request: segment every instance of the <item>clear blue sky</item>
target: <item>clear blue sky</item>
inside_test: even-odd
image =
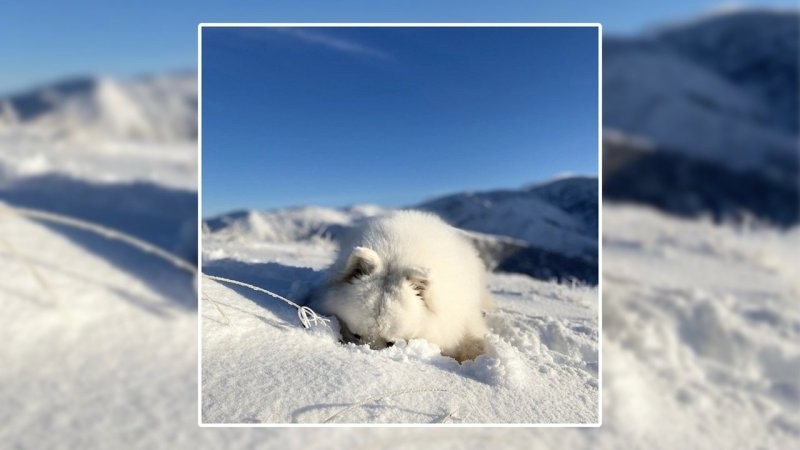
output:
[[[326,0],[278,1],[274,0],[180,1],[130,1],[86,0],[58,1],[25,0],[21,1],[4,1],[0,7],[0,94],[70,75],[95,74],[126,75],[170,69],[183,69],[196,67],[196,24],[200,22],[225,21],[269,22],[292,21],[356,22],[360,21],[497,22],[507,21],[546,22],[602,22],[607,33],[632,33],[647,27],[683,19],[727,5],[797,7],[797,0],[680,0],[643,2],[639,0],[571,0],[549,1],[525,0],[490,1],[480,0]]]
[[[598,29],[594,28],[492,28],[207,28],[203,35],[203,194],[204,216],[236,208],[269,208],[297,204],[340,205],[368,203],[396,206],[413,204],[431,196],[457,191],[521,186],[563,173],[597,174]]]

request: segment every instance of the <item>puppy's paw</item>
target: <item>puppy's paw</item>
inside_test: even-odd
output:
[[[454,357],[460,364],[468,360],[472,360],[485,353],[485,340],[481,337],[468,336],[462,341],[459,346]]]

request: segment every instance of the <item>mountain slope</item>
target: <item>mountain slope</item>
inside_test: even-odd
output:
[[[603,59],[604,126],[647,139],[659,149],[715,163],[736,171],[755,172],[776,182],[795,187],[798,174],[798,138],[796,125],[789,125],[797,115],[798,77],[796,56],[799,14],[795,13],[768,14],[744,12],[727,14],[672,27],[662,32],[639,38],[605,39]]]
[[[62,140],[94,141],[104,139],[127,139],[163,142],[194,140],[197,132],[197,83],[195,73],[143,77],[125,80],[89,77],[66,80],[0,99],[0,129],[21,128],[35,134]]]
[[[463,230],[476,247],[489,268],[509,272],[524,273],[539,279],[578,280],[591,284],[597,284],[597,179],[589,177],[570,177],[522,189],[456,194],[425,202],[411,208],[433,212],[449,223]],[[309,206],[283,209],[265,212],[239,211],[204,220],[204,255],[222,258],[234,252],[237,257],[246,259],[264,246],[292,242],[307,243],[308,247],[333,245],[345,233],[367,218],[388,213],[389,209],[368,205],[338,209]]]
[[[797,91],[800,84],[800,24],[800,17],[797,13],[764,10],[718,14],[679,25],[662,28],[654,35],[659,41],[691,61],[714,72],[760,101],[766,106],[768,124],[795,134],[800,131],[799,96],[786,94]]]
[[[536,247],[570,256],[596,260],[598,203],[598,183],[595,177],[567,177],[517,190],[503,190],[457,194],[441,197],[417,205],[413,208],[434,212],[453,225],[462,229],[518,239]]]
[[[778,182],[755,171],[736,171],[710,161],[691,157],[685,154],[658,150],[635,141],[620,139],[620,135],[604,138],[604,168],[603,191],[605,200],[631,202],[649,205],[679,216],[690,217],[709,217],[718,222],[759,223],[784,227],[790,227],[800,222],[800,196],[797,188]]]

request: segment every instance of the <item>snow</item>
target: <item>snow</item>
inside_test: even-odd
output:
[[[408,207],[433,212],[451,224],[476,235],[491,235],[572,257],[582,257],[596,260],[597,244],[598,181],[596,177],[569,176],[557,180],[519,189],[457,193],[425,201]],[[228,236],[230,240],[250,240],[257,242],[286,242],[313,238],[339,237],[342,227],[350,227],[364,219],[386,213],[387,209],[374,205],[354,205],[340,209],[311,206],[296,207],[269,211],[237,211],[206,219],[205,223],[209,231]]]
[[[0,181],[53,174],[59,174],[80,180],[100,184],[119,184],[144,182],[175,189],[196,191],[197,152],[195,143],[189,142],[167,143],[163,142],[124,140],[94,140],[82,142],[68,141],[53,142],[51,138],[45,137],[16,128],[0,130]]]
[[[800,29],[797,10],[754,10],[740,9],[713,14],[680,24],[675,24],[662,28],[655,34],[657,38],[676,51],[700,65],[710,68],[767,105],[770,125],[796,134],[800,125],[798,118],[800,102],[796,96],[785,94],[796,89],[800,80],[799,63],[796,55],[800,52]]]
[[[797,55],[800,30],[797,12],[736,11],[670,27],[643,37],[609,38],[604,41],[603,84],[604,101],[603,126],[620,130],[628,134],[645,138],[662,149],[712,162],[737,171],[754,171],[791,186],[795,186],[797,177],[797,132],[798,102],[795,94],[799,81]]]
[[[0,278],[3,306],[0,354],[1,441],[10,448],[108,447],[193,448],[197,446],[329,448],[331,444],[402,448],[426,445],[441,448],[472,448],[477,445],[502,445],[507,448],[676,448],[793,448],[800,440],[798,369],[800,275],[795,260],[800,244],[799,230],[749,229],[694,220],[680,220],[643,207],[613,205],[604,204],[603,427],[599,429],[405,429],[400,440],[393,429],[321,430],[198,429],[197,424],[197,314],[192,280],[174,269],[128,248],[96,237],[7,216],[0,223],[0,234],[16,251],[0,248],[4,276]],[[255,349],[248,360],[258,364],[257,355],[274,356],[254,338],[280,333],[277,328],[333,350],[318,357],[297,356],[316,370],[344,355],[366,368],[410,365],[427,370],[422,376],[458,380],[476,387],[476,398],[497,391],[499,404],[512,401],[505,395],[524,384],[532,395],[550,395],[527,380],[547,381],[547,374],[526,371],[533,365],[555,369],[554,378],[573,370],[581,377],[591,377],[591,370],[574,367],[589,346],[576,326],[588,309],[572,287],[507,274],[493,276],[492,285],[502,309],[519,308],[519,315],[501,310],[489,319],[494,334],[491,353],[479,364],[456,368],[421,341],[383,351],[343,347],[329,333],[300,331],[293,311],[269,299],[211,282],[203,284],[243,311],[221,305],[232,325],[224,326],[209,319],[205,325],[217,327],[221,343],[238,335],[242,346]],[[480,418],[465,397],[448,392],[397,394],[369,403],[370,399],[424,384],[401,385],[395,376],[386,390],[358,390],[358,395],[329,397],[330,407],[305,412],[306,419],[326,419],[360,401],[367,403],[338,415],[333,421],[387,420],[400,404],[414,409],[418,421],[454,423]],[[206,259],[280,292],[303,289],[281,281],[295,277],[268,278],[258,259],[271,254],[274,269],[299,266],[297,279],[305,279],[329,263],[335,247],[313,237],[290,244],[228,240],[207,248]],[[264,420],[269,406],[241,397],[242,410],[251,418]],[[516,398],[520,410],[564,417],[569,413]],[[20,255],[42,274],[58,297],[53,299],[29,272]],[[120,185],[90,182],[95,197]],[[12,172],[4,196],[28,178]],[[136,178],[125,165],[110,166],[120,178]],[[48,191],[53,200],[69,194],[56,184]],[[87,165],[94,163],[93,147],[87,147],[82,157]],[[219,310],[206,308],[201,314],[219,321]],[[246,373],[237,377],[247,387],[258,388]],[[547,294],[557,286],[563,290],[552,301]],[[245,311],[254,312],[275,324],[264,323]],[[358,210],[367,215],[380,211],[372,207]],[[168,196],[168,190],[155,190],[153,196]],[[71,197],[58,202],[75,208]],[[251,334],[242,332],[258,320]],[[274,411],[290,410],[288,402]]]
[[[497,309],[486,317],[491,330],[487,354],[460,366],[453,358],[441,356],[438,348],[422,340],[398,343],[392,348],[376,351],[364,346],[340,345],[336,318],[330,325],[309,331],[300,328],[294,308],[264,296],[204,279],[202,311],[202,414],[204,423],[321,423],[355,403],[376,398],[335,418],[338,423],[438,423],[448,416],[451,423],[596,423],[598,419],[598,356],[597,291],[594,287],[572,287],[551,282],[541,282],[522,275],[495,274],[490,283]],[[301,258],[305,249],[286,242],[282,252],[268,248],[248,262],[227,258],[204,263],[204,272],[246,281],[297,299],[318,279],[320,269],[333,261],[335,248],[328,247],[324,257]],[[293,254],[292,265],[286,265],[285,254]],[[530,401],[520,405],[520,397]]]
[[[477,248],[487,267],[513,273],[523,273],[539,279],[575,280],[590,284],[597,284],[598,181],[596,177],[569,176],[552,181],[518,189],[457,193],[433,199],[406,208],[430,211],[461,230]],[[242,210],[219,215],[205,220],[203,226],[209,238],[205,252],[212,259],[231,251],[245,258],[258,254],[256,248],[264,250],[274,244],[293,242],[305,249],[318,245],[325,247],[341,238],[344,231],[368,218],[387,213],[387,209],[374,205],[356,205],[338,209],[313,206],[296,207],[266,211]],[[297,251],[279,247],[271,250],[282,253]]]
[[[339,209],[313,206],[296,207],[265,212],[253,211],[240,211],[223,215],[203,222],[207,230],[227,240],[239,241],[246,240],[256,243],[263,241],[281,243],[327,237],[339,226],[352,226],[359,220],[385,213],[385,209],[372,205],[360,205],[352,207]]]
[[[172,74],[123,80],[100,78],[76,79],[39,87],[26,93],[0,98],[0,178],[4,184],[19,178],[57,174],[86,182],[117,185],[140,182],[181,190],[196,191],[198,154],[194,137],[196,133],[197,114],[196,109],[197,87],[195,74]]]
[[[104,140],[124,140],[178,142],[195,138],[197,131],[197,82],[195,73],[188,72],[120,80],[103,77],[76,78],[34,88],[29,91],[0,99],[0,130],[11,129],[20,129],[43,138],[60,141],[94,142]]]
[[[192,399],[195,393],[193,381],[196,354],[186,350],[195,347],[195,301],[190,279],[170,267],[118,245],[80,233],[61,233],[43,225],[4,214],[0,227],[0,234],[44,276],[55,297],[40,286],[24,264],[3,246],[1,256],[4,275],[0,284],[4,309],[0,334],[3,344],[0,348],[3,369],[0,373],[0,398],[4,398],[0,441],[10,448],[84,448],[105,446],[107,440],[121,445],[132,442],[145,447],[163,445],[165,436],[149,432],[175,420],[176,415],[190,418],[183,409],[188,403],[176,403],[175,398]],[[186,425],[183,435],[191,434],[191,420],[183,420]]]
[[[796,137],[789,133],[767,126],[762,104],[720,76],[664,49],[644,46],[608,51],[604,59],[604,94],[617,101],[604,103],[604,125],[638,136],[645,136],[661,147],[690,154],[695,157],[719,162],[737,170],[776,171],[775,161],[783,162],[796,155]],[[786,180],[791,174],[782,174],[779,178]]]
[[[0,353],[5,368],[0,373],[0,397],[4,399],[0,440],[10,447],[37,448],[114,446],[158,448],[193,448],[197,445],[324,448],[352,445],[393,448],[433,447],[455,449],[501,444],[506,448],[794,448],[800,438],[797,374],[800,355],[796,343],[800,333],[796,255],[800,240],[797,228],[786,233],[770,229],[746,230],[699,221],[679,220],[645,208],[606,204],[604,218],[604,331],[603,362],[604,426],[599,429],[405,429],[400,437],[395,429],[197,429],[196,316],[190,279],[132,250],[90,236],[88,248],[69,236],[39,224],[15,218],[0,220],[0,234],[43,273],[60,297],[53,302],[18,260],[2,249],[4,276],[0,281],[4,299]],[[234,327],[207,321],[219,330],[222,342],[239,333],[241,344],[264,356],[272,355],[253,340],[260,334],[276,334],[280,325],[305,340],[320,343],[366,366],[413,364],[452,378],[455,374],[433,364],[443,360],[420,342],[389,352],[345,347],[330,341],[330,335],[299,330],[293,311],[253,294],[213,283],[203,284],[243,311],[221,306]],[[512,367],[501,378],[517,373],[506,350],[536,340],[525,329],[513,338],[507,326],[516,319],[537,327],[537,322],[524,314],[502,314],[492,322],[509,345],[496,345],[498,366],[473,366],[470,375],[489,381],[499,367]],[[521,275],[503,275],[492,281],[505,306],[518,305],[528,289],[544,294],[547,283],[533,281]],[[453,415],[464,419],[473,410],[460,396],[441,392],[424,394],[442,401],[439,409],[419,409],[419,417],[438,422],[462,405]],[[421,394],[397,395],[336,417],[341,422],[389,413],[387,405],[414,405]],[[574,318],[583,311],[578,297],[575,305],[538,295],[534,307],[545,315]],[[304,413],[326,418],[357,402],[392,392],[388,389],[379,392],[362,390],[354,397],[329,399],[338,405]],[[241,396],[242,411],[254,418],[272,407]],[[538,326],[540,342],[557,342],[558,330]],[[319,353],[300,357],[321,371]],[[486,390],[511,388],[472,380]],[[201,314],[219,321],[219,312],[213,307]],[[248,386],[257,372],[236,377]],[[251,335],[240,330],[258,321]],[[267,325],[251,313],[275,323]]]
[[[433,199],[411,207],[433,212],[453,225],[466,230],[518,239],[538,248],[573,257],[581,257],[596,261],[597,248],[598,182],[596,177],[569,176],[516,190],[505,190],[459,193]]]

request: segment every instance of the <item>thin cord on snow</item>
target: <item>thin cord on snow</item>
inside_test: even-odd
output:
[[[203,299],[203,300],[208,301],[212,303],[223,318],[225,322],[222,324],[226,325],[230,325],[231,321],[221,308],[218,303],[203,293],[202,295]]]
[[[133,236],[105,226],[75,218],[49,212],[34,209],[2,205],[3,208],[17,215],[30,218],[69,226],[91,232],[113,240],[124,242],[142,251],[159,257],[169,262],[175,266],[188,272],[194,275],[198,274],[195,266],[187,261],[177,256],[158,247]]]
[[[112,240],[116,240],[125,243],[146,253],[156,256],[193,275],[199,274],[197,268],[189,262],[163,249],[123,232],[91,222],[55,213],[34,209],[0,204],[0,209],[20,216],[68,226],[90,232]],[[329,321],[330,320],[320,316],[309,307],[300,305],[286,298],[262,288],[235,280],[203,274],[203,277],[222,282],[230,283],[249,288],[256,291],[264,293],[274,298],[281,300],[297,309],[299,319],[304,328],[310,328],[311,324],[315,324]],[[42,277],[29,265],[33,274],[47,290],[50,290]],[[12,254],[17,254],[12,247],[6,243]],[[219,311],[219,306],[213,302]]]
[[[272,292],[250,284],[239,281],[221,277],[204,274],[202,277],[221,282],[234,284],[240,286],[246,287],[255,291],[261,292],[280,300],[292,306],[297,309],[299,319],[304,328],[310,328],[312,323],[316,324],[330,321],[328,319],[320,316],[310,308],[306,306],[302,306],[286,298]]]
[[[422,388],[420,389],[410,389],[395,391],[379,396],[369,398],[343,409],[324,420],[323,423],[330,423],[336,418],[354,409],[376,401],[382,400],[399,395],[412,393],[433,392],[450,392],[445,389],[426,389]]]

